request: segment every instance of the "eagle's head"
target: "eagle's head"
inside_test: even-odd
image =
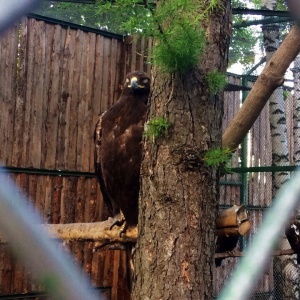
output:
[[[132,94],[147,95],[148,97],[150,90],[150,79],[146,73],[142,71],[134,71],[126,75],[126,78],[123,90],[123,94]]]

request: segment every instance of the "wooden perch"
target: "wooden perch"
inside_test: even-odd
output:
[[[233,207],[226,209],[220,213],[217,219],[216,224],[216,235],[220,237],[225,236],[233,236],[240,235],[244,236],[250,231],[251,227],[251,223],[248,219],[248,211],[244,205],[239,206],[235,205]]]
[[[240,206],[234,205],[232,207],[224,210],[220,213],[218,217],[216,222],[216,226],[217,228],[233,226],[237,226],[241,224],[244,221],[248,220],[248,211],[247,211],[245,206],[243,205]]]
[[[136,242],[138,234],[137,227],[128,229],[125,234],[120,237],[120,232],[117,226],[110,230],[110,226],[111,226],[113,222],[113,218],[109,218],[108,220],[100,222],[90,223],[82,223],[60,224],[50,224],[40,225],[51,237],[63,240],[89,240],[101,242],[106,243],[119,243]]]
[[[287,69],[300,51],[300,29],[298,26],[294,26],[284,40],[278,49],[274,54],[253,86],[241,108],[227,128],[222,137],[222,147],[232,149],[230,150],[235,151],[246,135],[260,114],[261,111],[267,102],[274,90],[284,82],[284,75]]]
[[[251,222],[247,220],[246,220],[238,226],[227,227],[219,228],[216,229],[216,236],[220,237],[223,236],[234,236],[238,235],[245,236],[250,231],[251,227]]]

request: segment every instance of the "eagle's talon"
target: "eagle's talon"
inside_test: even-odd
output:
[[[125,233],[128,227],[128,226],[125,219],[124,215],[121,210],[119,217],[113,222],[113,223],[110,227],[110,229],[111,231],[113,227],[116,226],[120,227],[120,236],[119,234],[120,238],[124,232]]]
[[[123,228],[122,224],[123,225],[125,221],[124,219],[122,220],[117,219],[117,221],[116,219],[110,227],[110,230],[112,230],[114,226],[118,226],[118,227],[122,226]]]

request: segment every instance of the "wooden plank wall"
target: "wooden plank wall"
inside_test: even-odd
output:
[[[125,41],[96,34],[50,24],[30,18],[24,18],[21,22],[10,29],[0,40],[0,75],[1,83],[0,100],[1,112],[0,123],[1,135],[0,160],[4,165],[16,167],[82,171],[93,172],[93,131],[99,114],[108,109],[119,97],[125,74],[136,69],[142,69],[150,74],[150,67],[144,58],[151,43],[143,39],[138,41]],[[73,176],[54,176],[19,173],[10,175],[24,193],[28,196],[47,223],[91,222],[107,219],[108,215],[106,208],[103,204],[100,190],[96,179]],[[124,251],[94,250],[94,243],[73,243],[66,246],[75,256],[76,260],[90,276],[95,286],[112,286],[111,299],[128,299],[128,292],[126,288],[126,257]],[[22,268],[21,264],[13,259],[7,245],[0,245],[0,294],[5,294],[35,291],[40,288],[31,280],[28,272]]]

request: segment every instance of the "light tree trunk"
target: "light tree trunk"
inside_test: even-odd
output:
[[[144,159],[141,169],[141,183],[139,207],[139,235],[136,249],[135,262],[135,269],[136,277],[133,289],[133,299],[143,300],[170,299],[213,299],[212,270],[214,263],[214,234],[218,195],[218,176],[217,171],[204,165],[203,157],[207,150],[221,146],[222,99],[218,96],[210,95],[205,78],[208,72],[218,70],[222,72],[226,71],[227,55],[230,32],[229,26],[230,18],[230,1],[222,0],[224,8],[212,14],[206,24],[202,24],[207,31],[207,46],[200,64],[185,74],[164,74],[154,68],[149,120],[158,116],[167,118],[172,125],[167,136],[159,138],[155,141],[146,140],[144,144]]]
[[[283,91],[282,87],[278,87],[269,98],[271,139],[272,149],[272,166],[290,166],[288,140],[286,122],[285,106],[284,101]],[[290,256],[281,256],[279,257],[274,257],[273,263],[274,271],[274,297],[281,299],[297,299],[295,295],[295,284],[292,272],[290,271],[297,271],[295,265]],[[268,63],[279,46],[279,25],[266,25],[262,27],[267,64]],[[289,172],[274,172],[272,178],[272,196],[274,197],[279,189],[289,178]],[[272,10],[276,9],[276,1],[272,0],[262,0],[263,7]],[[287,240],[283,232],[279,246],[281,250],[288,246]]]
[[[294,165],[300,165],[300,55],[298,55],[295,60],[294,63],[293,73],[294,77],[294,98],[293,117],[293,132],[294,148],[293,159]]]

